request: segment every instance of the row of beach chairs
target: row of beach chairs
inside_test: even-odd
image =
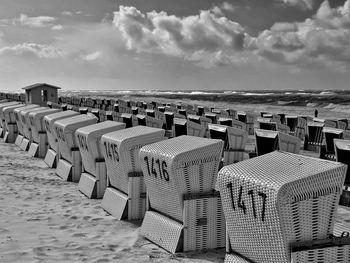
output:
[[[141,232],[146,238],[172,253],[203,249],[226,247],[226,262],[348,262],[350,257],[350,239],[334,232],[335,216],[345,177],[347,166],[341,163],[298,155],[293,152],[300,139],[282,132],[256,129],[255,136],[274,140],[272,152],[264,153],[264,147],[257,146],[258,157],[222,165],[225,149],[229,152],[232,145],[244,144],[248,130],[226,125],[209,123],[204,135],[177,134],[174,127],[170,132],[162,127],[151,127],[140,123],[132,116],[137,124],[127,127],[127,122],[112,120],[99,120],[90,108],[84,115],[77,111],[7,102],[1,102],[0,114],[2,133],[6,142],[15,142],[21,149],[30,151],[31,155],[43,158],[49,167],[56,167],[56,174],[64,180],[78,182],[78,189],[89,198],[102,198],[101,206],[116,218],[129,220],[142,219]],[[230,140],[235,136],[239,139],[230,145]],[[187,124],[191,121],[186,118],[178,118]],[[176,117],[172,124],[176,127]]]

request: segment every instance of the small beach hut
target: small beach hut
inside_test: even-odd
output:
[[[45,83],[37,83],[32,85],[31,85],[21,88],[25,90],[25,103],[28,104],[37,104],[41,106],[47,106],[47,102],[49,101],[57,103],[58,101],[58,90],[62,88],[56,86]]]

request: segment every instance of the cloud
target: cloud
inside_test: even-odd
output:
[[[64,56],[64,52],[52,46],[48,45],[32,43],[23,43],[17,45],[0,48],[0,55],[25,55],[34,56],[40,58],[51,59],[58,58]]]
[[[64,27],[62,25],[58,24],[59,25],[55,25],[50,28],[53,30],[63,30]]]
[[[62,15],[67,16],[73,16],[73,13],[70,11],[64,11],[63,10]]]
[[[211,10],[203,10],[197,15],[185,17],[178,17],[173,15],[169,15],[165,12],[158,12],[154,11],[143,14],[134,7],[119,6],[119,11],[114,13],[114,17],[113,24],[121,33],[129,49],[139,52],[155,53],[184,58],[186,60],[196,61],[200,65],[208,67],[216,65],[226,64],[230,61],[243,61],[243,54],[246,43],[249,39],[242,26],[224,17],[219,17]]]
[[[224,10],[233,12],[235,9],[233,5],[227,2],[223,2],[221,6],[222,9]]]
[[[270,30],[266,30],[259,35],[254,41],[259,54],[266,58],[277,62],[303,66],[312,65],[321,67],[326,66],[344,71],[349,68],[350,62],[350,0],[347,0],[342,7],[331,8],[327,0],[323,2],[314,16],[300,23],[277,23],[272,26]]]
[[[99,58],[102,54],[102,52],[100,51],[96,51],[85,55],[81,55],[81,58],[84,60],[89,61],[93,61]]]
[[[56,18],[49,16],[45,16],[29,17],[25,14],[20,14],[20,18],[15,20],[17,21],[22,25],[28,26],[34,28],[39,28],[48,26],[52,26],[52,21],[53,23],[56,19]]]
[[[279,0],[286,4],[293,6],[297,6],[303,9],[307,9],[312,10],[314,7],[315,0]]]

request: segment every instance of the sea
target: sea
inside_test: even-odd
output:
[[[181,101],[182,100],[204,101],[222,103],[259,104],[285,106],[300,106],[314,108],[322,108],[340,112],[350,112],[350,90],[293,90],[289,91],[271,90],[251,90],[247,91],[217,90],[181,90],[177,91],[169,90],[98,90],[91,91],[83,90],[76,90],[74,91],[62,91],[59,95],[66,96],[80,96],[93,97],[116,98],[126,98],[131,97],[144,98],[173,99]]]

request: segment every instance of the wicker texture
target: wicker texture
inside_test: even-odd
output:
[[[54,130],[58,141],[59,149],[59,153],[60,159],[63,159],[71,163],[73,162],[73,158],[72,149],[77,148],[78,145],[75,139],[75,131],[79,128],[97,123],[97,118],[93,116],[85,115],[80,115],[58,120],[54,122],[53,126],[53,130]]]
[[[152,208],[165,214],[183,223],[183,195],[210,192],[215,188],[216,177],[223,147],[223,142],[220,140],[207,139],[193,136],[181,136],[175,138],[144,146],[140,151],[141,166],[143,171],[151,206]],[[152,170],[153,164],[155,169],[154,174]],[[156,163],[161,164],[161,170]]]
[[[225,167],[220,170],[218,180],[218,187],[220,191],[232,250],[256,262],[290,262],[290,249],[289,245],[293,242],[325,238],[332,233],[335,219],[335,213],[344,180],[346,168],[343,164],[331,162],[289,153],[275,151],[271,153],[231,165]]]
[[[33,141],[38,143],[40,142],[39,135],[40,137],[39,133],[46,132],[46,131],[43,120],[46,115],[48,115],[59,112],[61,111],[58,109],[52,109],[48,108],[38,111],[34,111],[30,113],[29,114],[29,118],[31,126]]]
[[[46,131],[47,132],[48,140],[49,147],[55,151],[56,153],[58,150],[58,146],[57,137],[53,127],[54,122],[62,119],[71,117],[79,115],[80,114],[74,111],[60,111],[62,112],[53,113],[55,114],[46,115],[43,120]]]
[[[130,174],[142,173],[140,162],[138,156],[140,148],[145,145],[163,140],[165,131],[161,129],[141,126],[134,127],[109,133],[103,135],[101,139],[101,145],[103,156],[104,156],[107,168],[107,174],[111,186],[129,195],[129,178]],[[142,183],[140,192],[145,192],[145,187]]]
[[[48,108],[46,107],[36,107],[34,108],[26,109],[21,111],[20,114],[23,127],[23,132],[25,137],[31,141],[32,139],[31,126],[29,118],[29,113],[32,112],[43,110]]]
[[[85,171],[96,177],[96,168],[97,170],[96,162],[101,160],[103,157],[102,151],[100,146],[100,142],[102,135],[125,128],[125,124],[112,121],[107,121],[99,123],[90,125],[77,129],[75,133],[75,140],[77,141],[81,156],[83,166]]]
[[[22,121],[20,116],[20,112],[25,109],[36,108],[41,106],[34,104],[29,104],[31,105],[22,106],[24,107],[14,109],[13,112],[16,122],[19,134],[24,135],[23,126]]]
[[[19,102],[4,102],[6,103],[1,103],[0,106],[0,127],[4,128],[2,127],[4,127],[4,122],[3,109],[6,107],[19,104]]]

